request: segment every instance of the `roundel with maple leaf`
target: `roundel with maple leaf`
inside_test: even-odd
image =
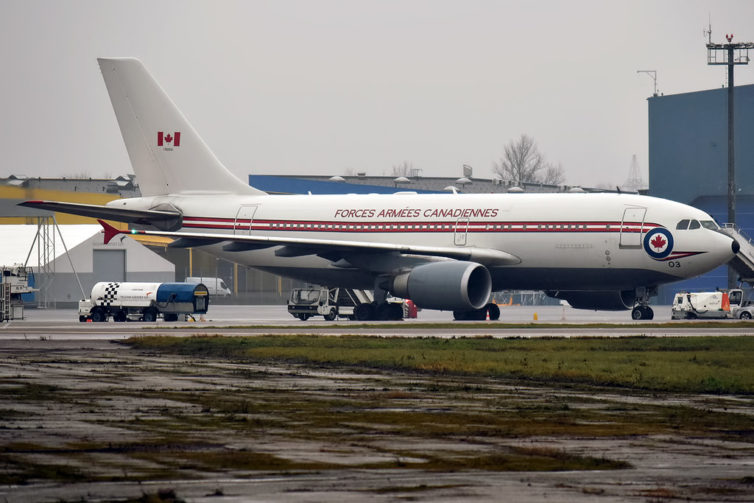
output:
[[[672,251],[673,245],[673,238],[671,233],[665,228],[654,228],[645,235],[643,242],[644,248],[648,255],[657,260],[661,260],[669,256]]]

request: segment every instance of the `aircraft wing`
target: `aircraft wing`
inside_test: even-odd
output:
[[[171,228],[180,223],[182,215],[176,212],[156,210],[137,210],[90,204],[40,200],[30,200],[18,204],[22,206],[101,219],[104,218],[110,220],[146,225],[154,225],[160,228]]]
[[[317,255],[335,261],[348,254],[378,252],[392,252],[408,255],[430,256],[472,261],[485,265],[494,266],[514,265],[521,262],[520,258],[500,250],[470,247],[443,247],[343,240],[262,236],[160,231],[154,230],[137,230],[123,231],[115,228],[102,220],[98,220],[105,230],[105,245],[117,234],[160,236],[177,239],[177,246],[197,246],[227,242],[226,249],[237,251],[281,246],[275,253],[279,256],[289,257],[311,255]]]

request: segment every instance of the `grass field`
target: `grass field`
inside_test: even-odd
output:
[[[159,336],[130,338],[126,343],[134,347],[197,356],[209,356],[246,360],[255,362],[278,361],[350,366],[355,365],[381,369],[410,370],[443,374],[494,376],[539,381],[589,384],[661,391],[750,394],[754,392],[754,337],[683,337],[661,338],[637,337],[540,338],[532,339],[518,338],[460,337],[448,339],[359,336],[339,336],[271,335],[248,337],[197,336],[186,338]]]

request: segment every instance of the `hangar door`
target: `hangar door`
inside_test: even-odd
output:
[[[620,248],[637,248],[641,246],[641,241],[643,233],[643,229],[644,217],[646,212],[646,208],[641,208],[636,207],[632,208],[626,208],[624,211],[620,234]]]
[[[126,281],[126,249],[95,249],[93,252],[93,270],[94,282],[122,282]]]

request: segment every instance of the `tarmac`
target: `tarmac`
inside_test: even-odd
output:
[[[301,419],[281,415],[276,427],[251,428],[242,434],[211,428],[184,431],[194,449],[251,450],[297,462],[304,460],[343,465],[340,469],[278,470],[180,468],[181,475],[160,479],[143,476],[159,462],[148,453],[138,456],[112,445],[148,445],[160,431],[150,426],[181,417],[200,417],[207,412],[188,400],[189,394],[243,397],[249,404],[292,401],[307,397],[338,401],[376,397],[375,407],[394,403],[397,411],[438,415],[474,411],[485,415],[490,403],[529,403],[534,411],[565,402],[569,409],[630,410],[635,406],[659,407],[673,405],[754,416],[752,397],[659,394],[599,389],[586,390],[494,380],[304,367],[286,364],[260,365],[195,359],[137,351],[112,342],[135,335],[163,333],[179,336],[207,333],[249,335],[269,333],[361,334],[415,336],[474,336],[707,335],[710,329],[656,327],[670,318],[669,309],[657,308],[654,322],[632,322],[628,313],[583,312],[557,306],[511,306],[502,309],[504,321],[535,324],[533,329],[507,328],[488,322],[464,323],[453,329],[450,313],[421,312],[418,320],[367,325],[342,320],[331,323],[313,319],[303,322],[290,318],[283,306],[213,306],[204,321],[172,323],[78,323],[75,310],[26,310],[26,319],[0,324],[0,405],[0,473],[12,471],[9,459],[88,470],[98,476],[78,481],[32,480],[22,484],[0,486],[0,502],[121,501],[159,494],[193,502],[485,501],[566,502],[754,501],[754,442],[677,431],[669,434],[633,435],[517,435],[495,430],[480,436],[449,436],[428,441],[419,430],[405,437],[385,426],[339,423],[337,442],[321,431],[310,440],[295,428]],[[410,463],[400,456],[409,447],[415,457],[473,455],[518,447],[553,450],[630,462],[630,469],[531,472],[471,470],[436,471],[412,468],[363,468],[370,463]],[[9,391],[19,384],[57,391],[49,396],[21,397]],[[717,329],[721,335],[754,335],[754,327],[738,325]],[[612,322],[620,325],[611,329],[545,326],[548,322],[569,325]],[[440,326],[427,328],[421,323],[438,322]],[[87,444],[112,447],[82,449]]]

